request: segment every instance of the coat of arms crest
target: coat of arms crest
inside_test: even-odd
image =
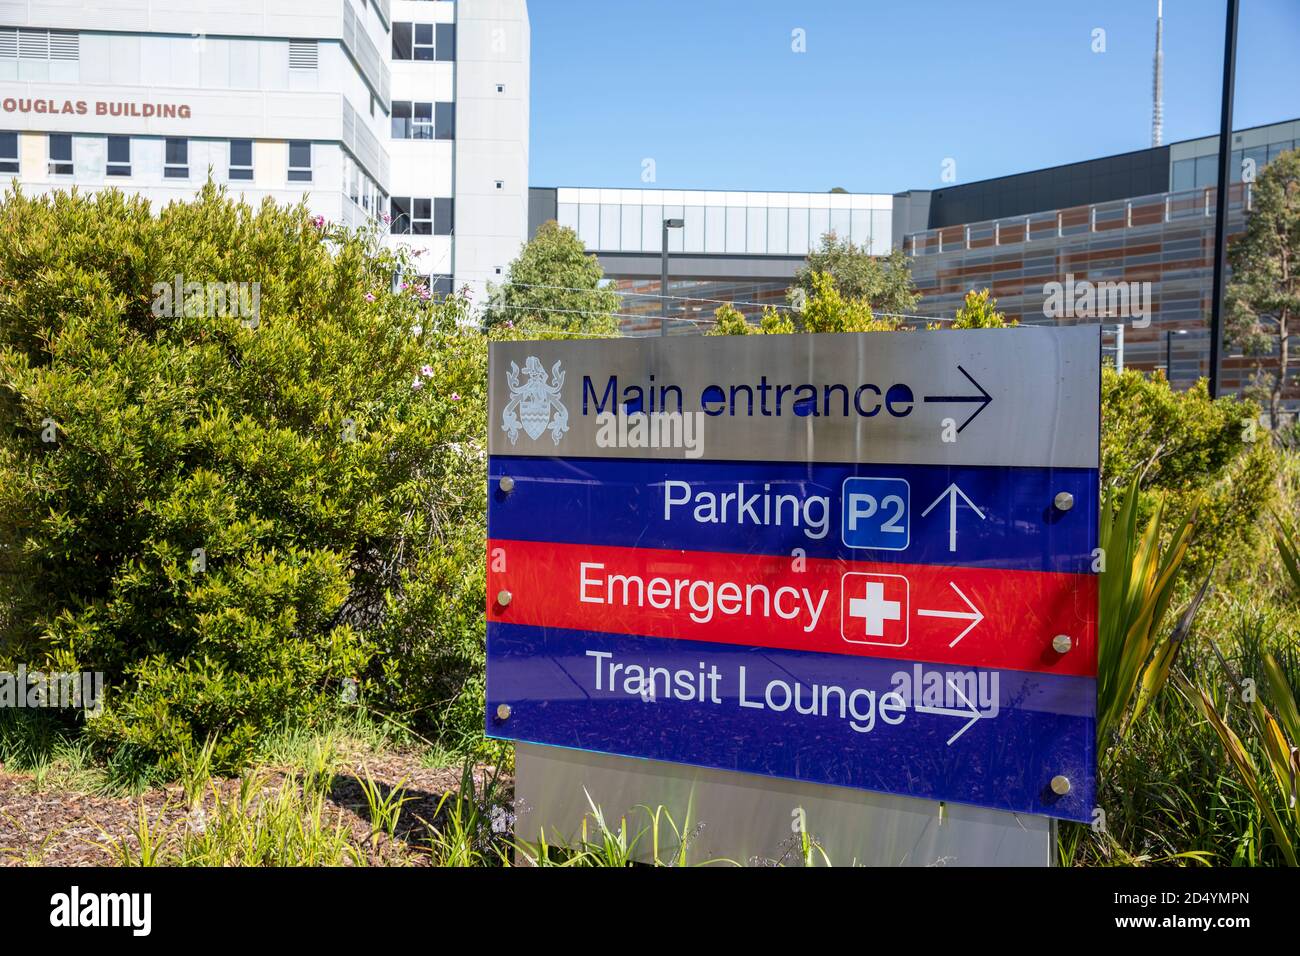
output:
[[[522,371],[528,380],[520,385],[520,368],[513,361],[506,376],[512,398],[503,411],[503,429],[507,433],[513,446],[521,429],[533,440],[539,438],[543,432],[549,430],[556,446],[569,427],[567,409],[560,399],[564,376],[559,360],[555,363],[549,376],[538,358],[531,355],[526,361]]]

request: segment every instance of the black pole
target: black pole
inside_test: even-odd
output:
[[[1166,378],[1167,382],[1171,382],[1172,335],[1174,331],[1166,329],[1166,344],[1167,348],[1166,365]]]
[[[1214,262],[1211,310],[1209,388],[1212,397],[1219,397],[1221,388],[1221,366],[1223,345],[1222,311],[1226,262],[1226,250],[1233,105],[1235,78],[1236,40],[1239,0],[1228,0],[1225,33],[1224,72],[1219,143]]]

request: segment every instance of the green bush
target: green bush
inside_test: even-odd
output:
[[[0,200],[0,662],[106,673],[106,712],[85,724],[93,742],[175,769],[182,754],[215,737],[214,770],[244,764],[258,736],[277,724],[308,720],[338,699],[343,680],[357,678],[370,699],[402,708],[439,735],[466,721],[466,704],[445,705],[481,685],[484,338],[463,326],[463,300],[436,304],[418,283],[393,289],[392,276],[407,264],[382,248],[375,233],[352,233],[310,217],[304,206],[251,209],[209,184],[196,201],[158,209],[114,191],[32,198],[13,191]],[[184,283],[244,283],[260,292],[255,315],[189,293],[169,309],[162,289],[179,275]],[[395,691],[395,673],[409,667],[430,676],[430,695]]]
[[[1182,518],[1196,508],[1197,524],[1185,566],[1192,577],[1202,574],[1217,560],[1254,551],[1262,542],[1260,531],[1273,498],[1278,459],[1268,431],[1258,425],[1260,410],[1253,402],[1229,396],[1212,401],[1204,379],[1185,392],[1174,391],[1162,376],[1147,376],[1133,369],[1119,374],[1106,367],[1102,384],[1102,476],[1105,483],[1125,486],[1136,477],[1147,499],[1141,512],[1143,522],[1150,516],[1157,495],[1165,498],[1170,519]]]

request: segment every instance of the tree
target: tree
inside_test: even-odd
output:
[[[215,740],[214,769],[231,771],[250,759],[261,734],[284,724],[310,721],[356,688],[381,705],[397,668],[423,666],[425,728],[440,736],[453,710],[468,728],[479,726],[482,678],[483,528],[485,493],[481,476],[486,401],[485,336],[464,324],[465,302],[455,297],[436,305],[422,284],[392,291],[392,276],[407,264],[373,232],[358,234],[311,217],[305,208],[235,203],[209,182],[196,200],[155,209],[116,190],[29,198],[14,190],[0,202],[0,666],[105,674],[105,711],[83,728],[96,745],[173,772],[209,738]],[[234,309],[227,293],[232,283],[251,293]],[[414,712],[411,700],[392,696],[393,704]]]
[[[820,247],[809,254],[805,264],[796,273],[791,294],[791,302],[814,295],[813,277],[818,273],[827,273],[833,277],[836,288],[845,299],[865,301],[876,314],[906,315],[912,313],[921,297],[912,284],[909,261],[900,248],[893,250],[884,259],[871,256],[865,247],[855,246],[849,239],[840,239],[832,232],[823,236]]]
[[[1247,220],[1245,233],[1230,245],[1229,260],[1233,273],[1226,297],[1225,338],[1248,355],[1277,357],[1258,363],[1266,384],[1270,422],[1275,429],[1280,425],[1281,406],[1289,374],[1289,334],[1300,313],[1300,151],[1291,150],[1275,158],[1260,175],[1253,189],[1252,209]],[[1273,366],[1269,372],[1263,373],[1265,365]]]
[[[717,323],[709,334],[721,335],[817,333],[908,331],[902,319],[894,317],[876,318],[868,301],[845,298],[839,290],[833,277],[828,273],[817,272],[811,278],[812,295],[805,300],[801,310],[779,310],[770,306],[765,309],[760,323],[756,326],[749,324],[742,315],[729,304],[723,305],[716,311]]]
[[[971,290],[966,294],[962,306],[957,310],[954,322],[949,326],[953,329],[970,329],[1018,327],[1018,320],[1007,321],[1005,315],[996,309],[996,299],[991,297],[990,290],[986,288],[978,292]]]
[[[516,326],[535,332],[575,333],[612,336],[618,334],[618,321],[612,314],[618,312],[619,298],[613,290],[602,287],[603,270],[597,258],[587,253],[583,244],[573,230],[549,221],[544,223],[511,264],[504,284],[493,290],[485,310],[485,327]]]

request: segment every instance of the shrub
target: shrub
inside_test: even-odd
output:
[[[392,276],[408,264],[382,249],[375,233],[354,233],[311,218],[303,206],[249,208],[209,184],[197,199],[152,212],[146,202],[114,191],[29,198],[14,190],[0,201],[0,608],[0,657],[58,669],[105,672],[106,712],[86,725],[95,743],[134,752],[171,770],[212,736],[214,770],[231,770],[246,761],[259,734],[279,723],[308,720],[335,699],[344,678],[363,679],[382,692],[390,656],[445,642],[463,657],[466,639],[432,620],[412,621],[409,594],[440,593],[441,606],[482,606],[482,575],[429,553],[465,556],[482,537],[483,338],[462,326],[463,300],[434,304],[418,282],[392,289]],[[171,285],[244,282],[261,292],[255,316],[232,314],[204,296],[185,294],[169,308],[154,283]],[[482,628],[454,612],[451,627]],[[427,712],[428,722],[441,731],[447,715]]]
[[[1106,367],[1102,384],[1102,473],[1105,483],[1123,486],[1136,479],[1147,499],[1140,513],[1144,522],[1154,508],[1156,496],[1164,496],[1170,519],[1179,519],[1197,510],[1196,531],[1187,555],[1187,568],[1193,578],[1224,556],[1253,549],[1260,541],[1261,520],[1268,512],[1279,462],[1266,430],[1258,427],[1259,409],[1254,403],[1231,396],[1212,401],[1204,379],[1185,392],[1173,391],[1163,376],[1148,377],[1133,369],[1119,374]]]

